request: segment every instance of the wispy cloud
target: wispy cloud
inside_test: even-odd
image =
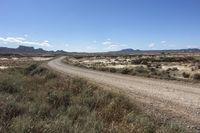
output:
[[[108,45],[110,46],[106,47],[106,49],[110,49],[110,50],[119,48],[120,46],[115,44],[111,44],[113,45]]]
[[[147,46],[150,48],[154,48],[155,47],[155,43],[151,43]]]
[[[123,48],[127,46],[128,45],[117,43],[110,40],[112,39],[107,39],[106,41],[102,42],[102,46],[103,44],[105,48],[103,49],[106,50],[118,50]]]
[[[109,41],[105,41],[101,43],[104,45],[110,45],[114,42]]]
[[[16,44],[23,45],[34,46],[32,45],[47,47],[51,47],[51,45],[50,45],[48,40],[40,41],[28,41],[26,38],[22,37],[7,37],[3,38],[5,37],[0,37],[0,42],[4,43],[5,44]]]
[[[161,41],[161,44],[165,44],[167,42],[165,41]]]

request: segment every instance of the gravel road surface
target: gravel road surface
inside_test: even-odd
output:
[[[130,76],[126,75],[110,73],[98,71],[86,69],[65,64],[61,61],[66,57],[61,57],[54,60],[48,62],[48,66],[53,69],[61,73],[66,74],[82,77],[99,84],[112,87],[116,89],[116,91],[123,93],[132,98],[151,105],[162,110],[168,111],[181,117],[185,120],[190,121],[197,124],[194,125],[200,125],[200,84],[198,83],[193,84],[193,83],[180,82],[176,81],[170,81],[155,79],[146,78],[134,76]]]

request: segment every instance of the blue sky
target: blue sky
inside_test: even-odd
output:
[[[49,50],[57,50],[57,49],[69,51],[85,51],[89,52],[100,51],[109,51],[127,48],[140,49],[144,50],[149,49],[169,49],[192,48],[200,48],[200,0],[0,0],[0,46],[12,47],[16,47],[19,45],[33,46],[38,48],[40,47]]]

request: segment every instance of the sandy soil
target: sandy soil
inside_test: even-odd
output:
[[[125,94],[131,98],[139,100],[144,103],[149,104],[156,108],[169,112],[173,115],[179,116],[186,121],[188,121],[196,126],[196,128],[200,128],[200,84],[195,82],[195,84],[183,82],[173,81],[169,81],[154,79],[130,76],[126,75],[109,73],[85,69],[69,65],[62,63],[62,59],[65,57],[61,57],[59,58],[48,62],[48,66],[59,72],[89,79],[91,81],[95,82],[99,84],[111,86],[120,92]]]
[[[10,60],[7,58],[1,58],[0,56],[0,60]]]
[[[144,65],[109,65],[106,67],[111,68],[117,68],[115,69],[124,68],[132,68],[144,66],[142,67],[146,68],[146,66]]]
[[[4,70],[2,69],[7,69],[9,67],[7,66],[0,66],[0,69]]]
[[[51,60],[53,58],[51,57],[33,57],[31,58],[35,61],[44,61]]]

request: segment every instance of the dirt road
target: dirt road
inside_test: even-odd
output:
[[[65,57],[61,57],[48,62],[48,66],[59,72],[63,73],[77,76],[82,77],[103,85],[111,86],[118,91],[127,95],[132,98],[139,100],[142,102],[150,104],[155,107],[176,114],[181,117],[185,119],[193,122],[200,126],[200,84],[185,83],[183,82],[169,81],[154,79],[144,78],[140,77],[130,76],[120,74],[116,74],[90,70],[69,65],[65,64],[60,61]]]

